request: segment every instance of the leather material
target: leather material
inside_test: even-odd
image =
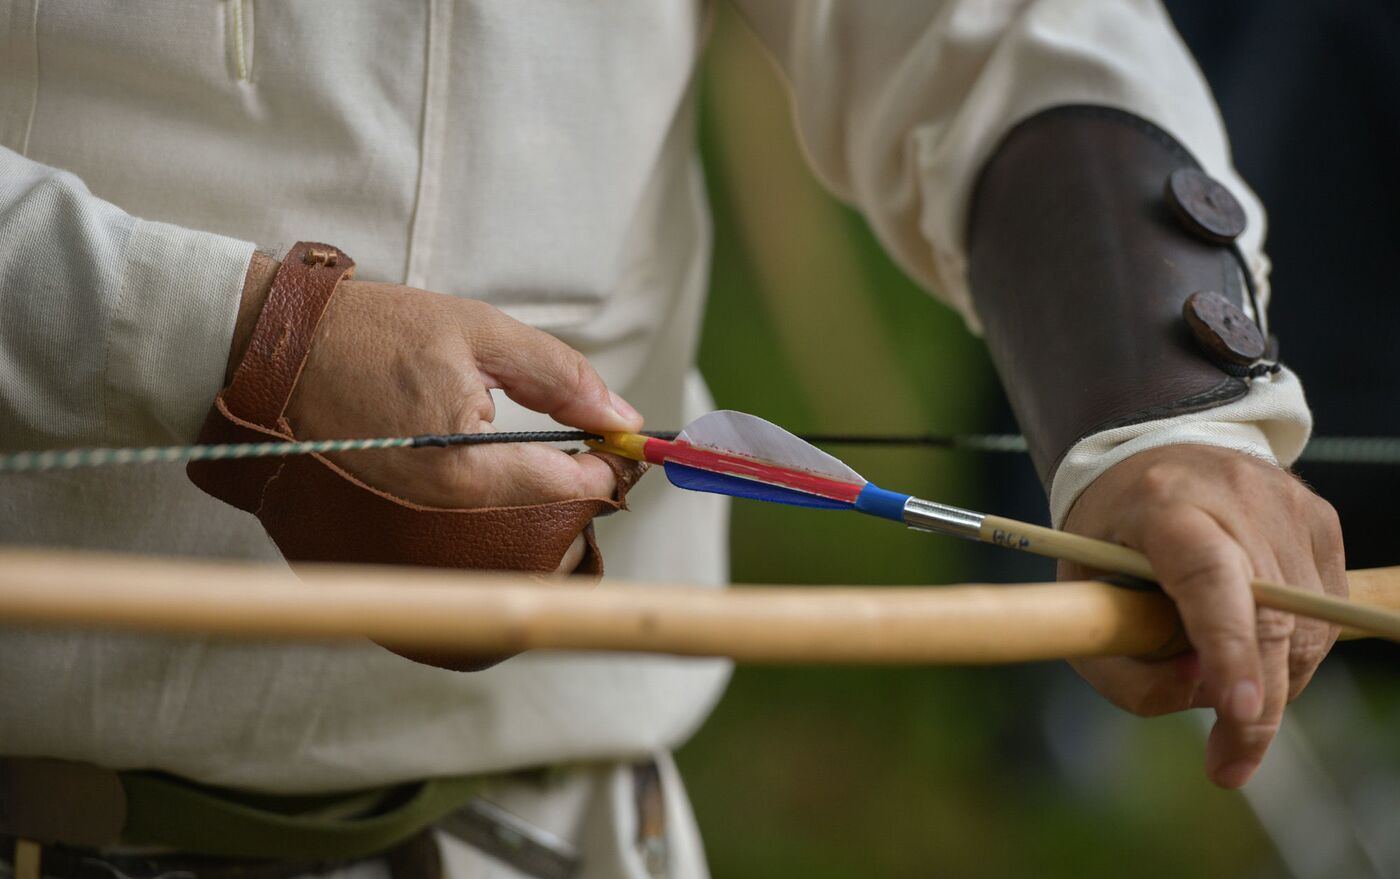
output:
[[[601,455],[617,475],[618,489],[612,498],[591,498],[503,508],[445,509],[424,506],[367,485],[322,455],[303,455],[278,458],[192,462],[186,468],[191,481],[210,495],[254,514],[289,562],[346,562],[553,573],[576,537],[583,535],[587,549],[575,573],[601,577],[604,565],[590,525],[595,517],[625,508],[626,492],[645,470],[645,466],[610,455]],[[200,444],[298,440],[284,413],[308,354],[315,331],[338,282],[352,275],[353,261],[341,253],[334,266],[304,259],[309,251],[335,251],[325,245],[300,243],[288,254],[274,281],[247,350],[229,385],[216,398],[199,437]],[[409,659],[456,670],[479,670],[507,657],[473,655],[469,648],[454,654],[394,649]]]
[[[1106,107],[1066,106],[1049,109],[1021,123],[1007,135],[985,168],[974,194],[969,227],[969,275],[976,308],[985,326],[987,342],[1038,472],[1048,489],[1062,456],[1080,439],[1103,430],[1217,407],[1246,395],[1249,386],[1202,355],[1182,317],[1183,302],[1196,291],[1214,291],[1239,307],[1243,283],[1237,259],[1228,248],[1202,240],[1181,225],[1166,202],[1164,187],[1174,170],[1200,167],[1190,153],[1163,130],[1132,114]]]
[[[339,283],[353,277],[355,263],[350,257],[324,244],[300,242],[288,253],[276,275],[245,353],[224,393],[231,409],[252,422],[268,426],[276,424],[281,418],[309,353],[314,334]]]

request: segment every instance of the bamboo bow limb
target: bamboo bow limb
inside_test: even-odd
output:
[[[242,638],[307,640],[372,638],[400,646],[502,653],[534,649],[633,651],[730,658],[751,663],[1008,663],[1094,655],[1146,655],[1160,650],[1178,638],[1179,623],[1170,601],[1159,594],[1128,590],[1097,582],[917,587],[739,587],[728,590],[613,583],[593,587],[574,579],[363,566],[307,565],[294,576],[283,569],[248,564],[0,549],[0,621],[5,625],[73,626]],[[1400,609],[1399,567],[1351,572],[1354,601]]]
[[[738,587],[727,590],[610,582],[594,587],[577,579],[387,567],[302,565],[295,576],[284,569],[250,564],[7,549],[0,551],[0,625],[68,626],[265,640],[374,639],[399,646],[504,653],[535,649],[630,651],[725,657],[752,663],[850,663],[979,664],[1021,662],[1094,655],[1148,655],[1177,640],[1180,624],[1170,601],[1157,593],[1128,590],[1093,581],[1012,585],[964,585],[920,587]],[[1350,572],[1353,600],[1367,605],[1400,608],[1400,567]]]

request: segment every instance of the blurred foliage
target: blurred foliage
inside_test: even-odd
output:
[[[1273,875],[1274,856],[1241,798],[1208,786],[1202,772],[1202,736],[1191,717],[1140,721],[1105,706],[1062,667],[1013,669],[740,669],[715,715],[679,755],[717,879],[761,877],[1190,876]],[[954,313],[938,304],[892,265],[859,216],[830,198],[813,179],[793,139],[789,106],[769,63],[730,12],[720,11],[702,81],[703,146],[715,219],[715,261],[700,363],[720,406],[754,412],[796,431],[945,432],[984,429],[996,385],[985,352]],[[739,502],[733,515],[733,574],[736,581],[786,583],[933,583],[992,578],[966,544],[907,531],[863,517]],[[842,449],[837,452],[874,481],[938,499],[978,507],[982,461],[948,452]]]

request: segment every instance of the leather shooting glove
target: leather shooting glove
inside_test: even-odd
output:
[[[553,573],[578,539],[584,550],[575,572],[600,577],[604,567],[591,524],[594,517],[624,508],[626,492],[645,469],[612,455],[595,456],[598,463],[571,460],[555,449],[510,450],[520,458],[518,468],[533,479],[561,458],[567,461],[554,485],[530,485],[502,495],[501,481],[513,478],[507,469],[467,464],[459,449],[351,453],[367,459],[306,455],[277,458],[192,462],[186,469],[192,481],[209,494],[255,515],[289,562],[346,562]],[[303,241],[291,249],[280,267],[228,386],[218,394],[199,437],[199,443],[239,443],[391,434],[392,422],[376,430],[331,420],[332,429],[351,430],[336,437],[299,432],[296,402],[313,391],[298,386],[323,367],[308,362],[314,346],[330,344],[319,329],[336,292],[353,274],[354,262],[336,247]],[[459,655],[401,653],[420,662],[461,670],[479,670],[504,658],[473,656],[468,648]],[[403,433],[487,430],[493,412],[474,411],[465,422],[416,425]],[[365,480],[394,479],[405,471],[422,479],[415,499],[406,498]],[[460,493],[487,503],[471,509],[442,504],[459,484],[468,489],[493,476],[500,477],[480,491]],[[395,288],[433,300],[408,299],[406,306],[455,307],[447,297]],[[369,410],[382,403],[373,386],[351,382]],[[412,455],[414,468],[407,471],[383,463],[389,455]],[[490,401],[489,388],[482,387],[447,396]],[[424,349],[440,319],[410,330],[422,334]],[[537,503],[515,502],[524,493],[556,498]],[[493,320],[509,321],[488,306],[472,302]],[[589,367],[594,394],[608,395]],[[369,326],[366,332],[390,335],[384,326]],[[538,333],[516,323],[510,332]],[[560,355],[587,364],[574,351]],[[402,357],[427,357],[415,350]],[[445,358],[459,363],[466,354]],[[564,348],[556,339],[543,343]]]

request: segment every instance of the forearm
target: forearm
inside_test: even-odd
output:
[[[186,442],[193,438],[222,377],[234,316],[252,245],[238,240],[134,217],[91,194],[78,178],[0,148],[0,338],[0,441],[10,448]]]
[[[1196,422],[1235,423],[1239,428],[1215,430],[1219,442],[1265,457],[1296,454],[1299,434],[1305,438],[1307,413],[1293,379],[1263,361],[1264,339],[1250,319],[1244,267],[1232,248],[1244,220],[1228,190],[1198,172],[1198,162],[1169,133],[1133,115],[1107,108],[1067,107],[1041,113],[1014,129],[988,162],[974,196],[969,227],[969,279],[990,349],[1047,489],[1058,478],[1072,448],[1071,471],[1093,465],[1080,441],[1111,431],[1114,441],[1096,450],[1105,452],[1157,430],[1177,433],[1176,442],[1211,442],[1210,431],[1190,430]],[[1223,297],[1214,327],[1190,324],[1182,313],[1189,297],[1199,292]],[[1170,195],[1172,175],[1206,186],[1204,194]],[[1294,431],[1276,430],[1282,449],[1273,449],[1263,423],[1293,420]],[[1221,221],[1228,214],[1231,235],[1209,237],[1199,223]]]

